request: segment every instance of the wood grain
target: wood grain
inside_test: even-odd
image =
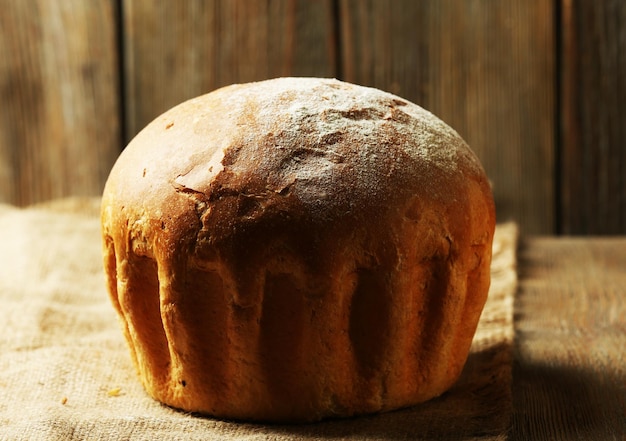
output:
[[[126,141],[131,138],[152,119],[169,108],[187,99],[231,83],[246,82],[281,76],[318,76],[327,77],[336,75],[336,43],[332,1],[300,2],[285,0],[268,2],[237,0],[215,0],[211,1],[193,0],[182,2],[161,2],[154,0],[129,0],[124,2],[123,19],[127,125]]]
[[[2,102],[0,109],[0,202],[9,202],[21,205],[69,195],[97,195],[101,193],[104,181],[120,149],[119,102],[117,68],[117,56],[114,2],[105,0],[89,1],[71,0],[60,2],[41,0],[19,2],[3,0],[0,5],[0,95]]]
[[[0,1],[0,195],[0,201],[22,205],[72,195],[99,195],[110,168],[123,146],[154,117],[178,103],[227,84],[288,75],[334,77],[387,90],[410,99],[435,113],[459,132],[478,155],[493,183],[499,221],[515,220],[524,234],[626,234],[626,37],[626,4],[620,0],[576,0],[505,2],[482,0],[333,0],[305,1],[187,0],[183,2],[161,2],[154,0]]]
[[[433,112],[457,130],[477,153],[493,183],[500,221],[513,219],[519,222],[524,233],[550,233],[554,231],[554,77],[555,73],[553,11],[550,2],[536,0],[521,2],[505,2],[438,0],[405,0],[390,2],[340,0],[340,15],[342,71],[346,80],[385,89],[411,100]]]
[[[528,238],[521,247],[520,256],[519,292],[515,306],[516,345],[514,371],[514,421],[512,439],[527,440],[575,439],[595,440],[626,439],[626,322],[626,237],[601,239],[563,238]]]
[[[568,234],[624,234],[626,230],[626,3],[620,0],[595,1],[591,0],[562,0],[562,25],[561,44],[562,48],[560,137],[562,142],[560,155],[561,165],[561,232]]]

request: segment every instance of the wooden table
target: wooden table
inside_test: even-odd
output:
[[[522,240],[518,256],[519,286],[515,306],[515,339],[513,375],[513,389],[514,411],[510,439],[531,440],[577,439],[592,440],[626,440],[626,237],[615,238],[533,238]]]

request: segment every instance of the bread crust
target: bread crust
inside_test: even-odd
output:
[[[416,404],[442,394],[457,380],[464,364],[488,290],[495,211],[489,183],[477,158],[456,132],[424,109],[391,94],[330,79],[282,78],[255,83],[229,86],[185,102],[160,115],[132,140],[113,167],[103,195],[102,216],[105,271],[112,300],[118,313],[140,378],[150,396],[179,409],[230,419],[283,422],[300,422],[384,411]]]

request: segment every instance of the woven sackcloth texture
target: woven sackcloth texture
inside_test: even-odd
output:
[[[505,439],[511,412],[511,374],[513,331],[513,299],[516,286],[515,253],[517,230],[514,224],[498,225],[494,246],[492,286],[464,372],[458,383],[446,394],[421,406],[378,415],[304,425],[275,425],[243,424],[193,416],[163,406],[146,395],[137,378],[117,320],[105,289],[101,258],[98,199],[64,201],[23,209],[0,205],[0,368],[0,440],[205,440],[216,439],[273,440],[330,438],[334,440],[367,439]]]

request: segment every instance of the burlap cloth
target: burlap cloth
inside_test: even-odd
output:
[[[517,231],[514,225],[498,225],[494,249],[492,288],[462,377],[453,389],[439,398],[420,406],[380,415],[314,424],[286,426],[241,424],[188,415],[157,403],[145,394],[136,376],[116,318],[105,290],[101,259],[97,200],[65,200],[57,203],[23,210],[0,205],[0,322],[3,326],[0,338],[0,439],[12,440],[101,439],[113,440],[296,439],[505,439],[511,412],[511,369],[513,330],[512,318],[513,298],[516,285],[515,250]]]

